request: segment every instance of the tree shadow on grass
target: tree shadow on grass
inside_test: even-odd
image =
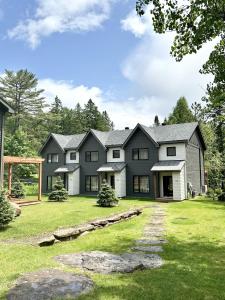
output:
[[[96,280],[96,288],[93,294],[80,298],[85,300],[94,299],[98,300],[103,299],[143,300],[156,299],[199,299],[225,299],[225,288],[224,284],[225,272],[224,263],[225,265],[225,245],[221,246],[211,243],[201,241],[189,243],[181,242],[174,237],[167,246],[164,246],[165,251],[162,255],[165,261],[164,266],[159,269],[139,271],[130,274],[102,275]]]

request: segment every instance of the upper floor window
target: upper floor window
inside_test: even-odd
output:
[[[99,155],[98,151],[87,151],[85,154],[85,158],[86,162],[97,162],[99,159]]]
[[[135,160],[148,160],[149,158],[149,152],[147,148],[134,148],[136,149],[132,149],[132,159]]]
[[[113,150],[113,158],[120,158],[120,150]]]
[[[59,161],[59,155],[57,154],[48,154],[47,158],[47,162],[50,163],[58,163]]]
[[[76,160],[76,152],[71,152],[70,155],[70,160]]]
[[[176,147],[167,147],[167,156],[176,156]]]

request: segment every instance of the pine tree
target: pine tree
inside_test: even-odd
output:
[[[5,227],[7,225],[14,219],[15,215],[14,209],[13,209],[11,205],[6,198],[5,193],[2,191],[0,191],[0,228]]]
[[[154,119],[154,126],[159,126],[160,124],[159,119],[157,114]]]
[[[42,94],[44,90],[37,88],[38,84],[38,80],[34,74],[25,70],[20,70],[16,72],[5,70],[4,75],[0,79],[0,95],[14,108],[15,114],[9,118],[11,132],[14,133],[21,125],[31,114],[33,116],[40,112],[45,106],[44,98]]]
[[[177,102],[176,106],[174,107],[173,111],[169,116],[167,123],[168,124],[175,124],[192,122],[196,121],[196,120],[189,107],[187,101],[185,97],[181,97]]]
[[[99,206],[106,207],[112,207],[117,205],[118,204],[118,200],[116,196],[115,195],[115,191],[107,184],[106,180],[103,180],[103,182],[101,186],[101,189],[98,195],[98,198],[97,203]]]
[[[49,194],[48,199],[50,201],[55,201],[60,202],[64,201],[68,199],[68,193],[64,187],[63,181],[60,176],[58,176],[56,182],[53,187],[53,191]]]
[[[14,198],[21,199],[25,198],[25,193],[22,185],[20,181],[18,180],[17,180],[13,183],[11,192],[10,197]]]
[[[60,114],[62,110],[63,106],[62,107],[62,102],[58,96],[56,96],[52,105],[51,104],[51,108],[50,112],[56,114]]]
[[[33,136],[31,139],[24,131],[20,129],[17,129],[14,135],[7,134],[5,137],[5,145],[4,154],[9,156],[30,157],[34,156],[37,154],[32,150],[33,146]],[[13,172],[17,179],[18,178],[24,178],[31,177],[31,175],[36,173],[36,165],[31,165],[22,164],[14,166],[14,172]]]

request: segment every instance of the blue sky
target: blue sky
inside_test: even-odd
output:
[[[181,63],[176,63],[169,53],[170,46],[173,38],[172,34],[160,36],[153,32],[150,15],[147,15],[141,19],[135,15],[135,1],[131,0],[28,0],[0,0],[0,28],[1,74],[6,69],[16,70],[26,68],[36,74],[40,82],[40,87],[44,88],[47,101],[51,102],[56,94],[60,97],[66,106],[73,107],[78,101],[83,105],[91,96],[101,110],[106,108],[118,129],[128,125],[132,127],[138,122],[148,125],[152,123],[155,114],[159,115],[161,119],[171,110],[179,96],[186,96],[189,102],[198,101],[204,93],[206,82],[210,79],[197,73],[209,54],[212,45],[207,45],[196,55],[188,57]]]

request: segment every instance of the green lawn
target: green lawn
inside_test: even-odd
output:
[[[96,287],[93,293],[81,297],[82,300],[116,300],[183,299],[225,299],[225,205],[205,199],[198,198],[196,200],[167,204],[168,213],[167,222],[167,237],[169,244],[165,246],[163,256],[166,264],[161,268],[156,270],[138,271],[132,274],[103,275],[89,274],[94,280]],[[0,275],[0,298],[5,300],[5,293],[17,277],[22,273],[48,267],[54,267],[67,270],[74,271],[55,262],[52,257],[60,254],[91,250],[98,250],[116,252],[125,252],[133,245],[135,239],[141,237],[143,228],[150,216],[152,210],[148,207],[141,216],[94,232],[70,242],[61,243],[49,248],[40,248],[27,245],[7,245],[0,242],[0,258],[1,262]],[[149,201],[127,200],[122,200],[119,207],[111,209],[98,208],[94,205],[95,201],[89,198],[74,198],[67,203],[45,203],[41,205],[24,208],[22,216],[15,221],[8,230],[0,232],[1,240],[13,237],[17,238],[38,234],[44,231],[50,231],[60,226],[82,223],[86,220],[120,211],[126,210],[130,207],[147,205]]]

